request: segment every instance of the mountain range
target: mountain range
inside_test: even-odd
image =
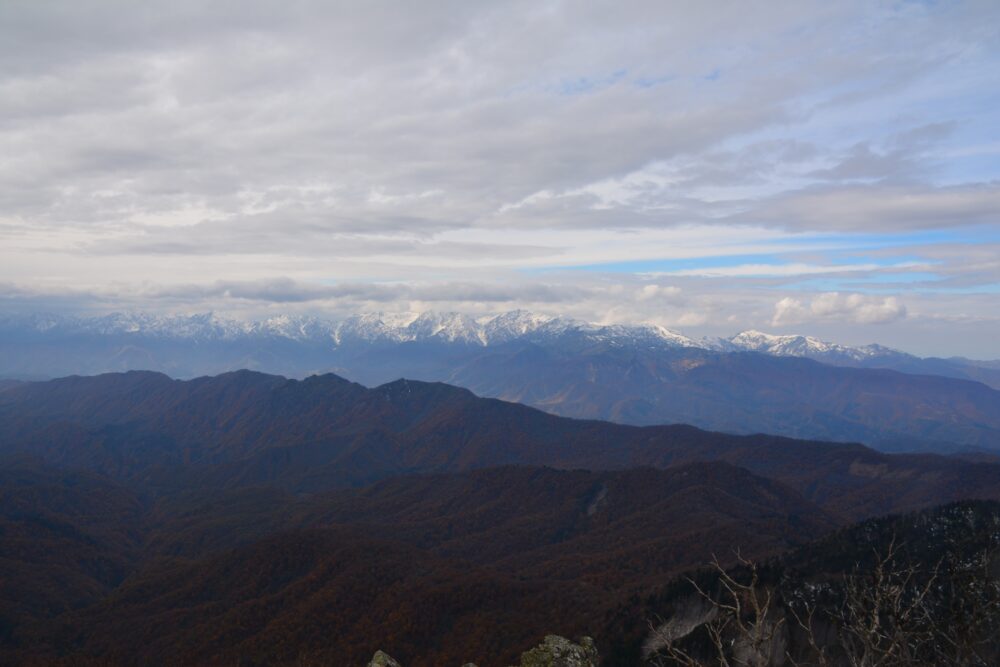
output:
[[[402,380],[370,389],[331,374],[295,380],[244,371],[183,381],[149,371],[9,384],[0,397],[0,663],[60,665],[121,664],[362,664],[380,647],[410,666],[460,664],[471,656],[482,666],[505,665],[548,633],[597,635],[603,655],[616,656],[615,637],[633,638],[648,595],[716,555],[733,565],[735,551],[761,560],[801,546],[853,521],[970,498],[1000,499],[1000,464],[951,456],[881,453],[860,445],[714,433],[687,426],[635,426],[564,418],[448,385]]]
[[[247,371],[180,382],[158,373],[138,372],[21,383],[0,392],[0,455],[39,457],[48,463],[85,470],[167,493],[192,488],[232,488],[264,484],[296,493],[364,485],[397,475],[460,472],[505,464],[610,470],[641,466],[663,467],[695,462],[722,461],[776,480],[847,518],[911,509],[966,497],[993,497],[1000,492],[1000,464],[930,454],[884,454],[861,445],[799,440],[767,435],[734,436],[681,425],[641,427],[555,416],[520,404],[479,397],[468,390],[440,383],[400,380],[370,389],[332,374],[297,380]]]
[[[486,318],[430,313],[401,317],[362,315],[334,323],[311,318],[278,317],[258,322],[242,322],[209,316],[159,317],[138,314],[82,319],[42,316],[0,320],[0,374],[16,379],[136,369],[157,370],[179,378],[250,368],[297,378],[330,371],[372,387],[403,377],[454,384],[486,396],[525,403],[558,415],[641,425],[683,423],[730,433],[774,433],[792,437],[863,442],[887,451],[991,451],[1000,449],[1000,370],[995,364],[958,359],[923,359],[876,345],[849,348],[802,336],[776,336],[750,331],[726,339],[696,340],[657,326],[596,325],[516,311]]]
[[[84,340],[88,338],[131,339],[138,341],[187,341],[194,344],[282,341],[325,346],[331,350],[356,344],[369,345],[431,342],[489,347],[517,341],[539,344],[568,343],[606,343],[621,347],[692,348],[720,352],[757,352],[774,356],[807,358],[836,365],[904,369],[971,379],[979,373],[995,386],[1000,385],[1000,375],[988,372],[1000,369],[1000,361],[976,361],[958,357],[946,359],[922,358],[876,344],[857,346],[846,346],[803,335],[775,335],[753,330],[744,331],[728,338],[703,338],[695,339],[657,325],[597,325],[565,317],[550,317],[523,311],[512,311],[490,316],[430,312],[401,314],[368,313],[334,321],[311,317],[281,315],[262,320],[238,320],[222,318],[210,313],[187,316],[159,316],[143,313],[120,313],[88,318],[42,314],[23,316],[10,315],[0,318],[0,330],[8,340],[25,343],[32,339]],[[18,372],[10,359],[11,369],[0,369],[7,375],[40,375],[27,360]],[[234,369],[191,368],[177,374],[182,377]],[[78,369],[60,368],[55,375],[71,374]],[[96,370],[139,370],[131,368],[108,368]],[[164,359],[160,363],[169,365],[181,362]],[[296,367],[295,359],[287,360],[290,368]],[[117,361],[128,364],[127,354]],[[93,363],[114,363],[106,358]]]

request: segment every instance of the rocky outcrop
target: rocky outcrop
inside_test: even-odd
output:
[[[518,667],[597,667],[599,660],[599,656],[593,640],[588,637],[579,638],[577,644],[557,635],[547,635],[541,645],[522,654],[520,663]]]
[[[402,667],[399,663],[387,654],[380,650],[374,654],[374,655],[371,661],[368,663],[367,667]]]
[[[599,657],[594,641],[588,637],[581,637],[575,643],[565,638],[555,635],[548,635],[540,645],[522,654],[519,664],[514,667],[598,667]],[[401,667],[399,663],[382,651],[377,651],[367,667]],[[461,667],[477,667],[472,663],[467,663]]]

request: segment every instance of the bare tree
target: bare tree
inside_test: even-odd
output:
[[[935,623],[929,611],[928,597],[937,582],[940,563],[936,564],[923,583],[919,582],[919,568],[913,564],[899,565],[899,546],[894,536],[884,554],[875,553],[874,564],[870,572],[862,573],[859,568],[845,578],[843,602],[835,616],[847,663],[852,667],[886,667],[920,665],[922,649],[933,641]]]
[[[757,563],[745,558],[737,552],[736,557],[739,564],[748,574],[747,581],[739,581],[714,557],[710,564],[718,577],[719,595],[713,596],[692,579],[688,580],[700,597],[709,603],[716,611],[708,621],[702,625],[714,650],[716,662],[712,663],[721,667],[764,667],[770,665],[785,618],[777,618],[772,589],[761,586]],[[678,636],[661,636],[662,650],[667,661],[687,667],[700,667],[706,664],[681,647]],[[662,632],[662,625],[656,630]]]
[[[788,604],[787,609],[800,633],[804,637],[807,647],[808,658],[794,657],[790,652],[786,650],[785,656],[794,667],[806,667],[814,665],[816,667],[827,667],[831,664],[829,660],[826,647],[820,645],[816,636],[816,605],[806,602],[802,611],[795,610],[795,604]]]
[[[1000,665],[1000,552],[988,548],[970,555],[957,548],[932,566],[922,566],[903,558],[904,553],[894,536],[885,550],[875,552],[869,566],[856,565],[852,571],[826,586],[830,598],[822,603],[794,589],[777,596],[775,586],[763,585],[757,564],[736,554],[740,567],[729,572],[715,559],[710,563],[717,581],[712,592],[689,577],[688,581],[708,609],[692,623],[661,623],[652,629],[656,651],[652,664],[688,667],[764,667],[782,664],[798,667],[934,667],[945,665],[960,667],[986,667]]]

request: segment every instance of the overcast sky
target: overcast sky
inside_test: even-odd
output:
[[[440,310],[486,313],[521,308],[603,322],[653,322],[693,334],[731,334],[743,329],[809,333],[846,343],[879,342],[922,354],[1000,358],[1000,2],[779,2],[339,2],[3,0],[0,4],[0,309],[97,314],[120,310],[260,317],[278,313],[311,313],[333,318],[354,312]]]

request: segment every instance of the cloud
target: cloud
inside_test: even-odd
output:
[[[944,187],[877,185],[819,188],[813,188],[782,194],[762,203],[739,218],[764,224],[811,230],[844,231],[897,231],[961,227],[998,224],[997,213],[1000,208],[1000,182],[971,185]]]
[[[0,32],[0,147],[13,158],[0,167],[0,203],[5,214],[39,225],[121,227],[151,214],[205,208],[242,221],[249,198],[274,207],[260,224],[291,228],[304,218],[325,231],[435,230],[461,225],[559,224],[655,226],[697,220],[712,197],[684,197],[668,185],[655,186],[611,216],[601,215],[581,189],[673,162],[691,173],[684,186],[716,187],[740,173],[761,184],[787,177],[772,168],[777,160],[828,163],[827,173],[910,174],[915,151],[948,122],[913,123],[910,140],[893,123],[864,141],[816,143],[806,123],[831,112],[832,90],[853,89],[855,100],[880,99],[879,82],[906,79],[913,70],[932,75],[957,55],[939,34],[942,26],[969,30],[967,13],[914,8],[873,10],[863,3],[826,6],[779,2],[762,4],[751,19],[736,12],[652,2],[600,3],[586,9],[553,3],[513,3],[501,8],[449,2],[421,8],[373,3],[351,8],[306,0],[286,7],[263,2],[204,4],[178,1],[154,10],[113,3],[4,3]],[[498,211],[547,191],[560,210]],[[873,34],[846,53],[836,47],[861,24]],[[934,46],[904,56],[896,45],[926,39]],[[747,141],[756,134],[778,130],[784,137]],[[730,47],[712,47],[717,34],[726,34]],[[705,69],[723,73],[707,83]],[[793,55],[802,68],[785,67]],[[668,216],[663,203],[678,207]]]
[[[885,267],[878,264],[836,264],[824,266],[799,263],[787,264],[747,264],[734,266],[716,267],[707,267],[666,272],[662,275],[688,276],[727,277],[782,276],[803,276],[807,275],[870,272],[885,268],[907,268],[909,264],[899,264],[889,267]]]
[[[607,291],[601,287],[537,283],[500,285],[485,282],[407,283],[373,283],[359,282],[328,285],[302,282],[286,278],[240,281],[218,281],[206,284],[144,284],[140,286],[123,285],[117,288],[92,290],[59,288],[32,288],[21,285],[0,283],[0,298],[12,301],[48,300],[52,299],[69,300],[74,298],[91,305],[116,304],[118,308],[129,308],[150,299],[166,301],[175,305],[197,307],[207,302],[237,304],[259,304],[285,307],[297,304],[312,304],[318,307],[372,303],[391,304],[395,307],[409,302],[466,304],[473,303],[499,304],[523,302],[556,304],[582,300]]]
[[[637,290],[636,299],[640,301],[661,300],[672,301],[676,301],[683,291],[678,287],[671,285],[648,284]]]
[[[421,304],[482,310],[503,305],[548,308],[595,321],[615,317],[703,327],[763,326],[772,319],[773,294],[807,273],[831,279],[850,268],[857,285],[823,284],[817,291],[853,291],[890,270],[873,252],[897,252],[899,264],[936,257],[941,286],[970,291],[1000,283],[1000,269],[984,249],[1000,208],[1000,172],[981,147],[997,145],[994,102],[1000,58],[1000,7],[986,0],[959,3],[759,2],[746,11],[721,11],[717,5],[635,0],[578,4],[553,1],[392,3],[376,0],[352,6],[315,0],[140,3],[6,1],[0,5],[0,282],[23,289],[2,302],[13,307],[44,296],[53,307],[272,311],[279,309],[409,308]],[[711,275],[672,275],[663,286],[611,264],[759,254],[761,258]],[[946,303],[903,288],[889,296],[960,315],[982,306],[965,292]],[[975,229],[968,238],[909,243],[912,232]],[[808,313],[817,294],[800,292]],[[575,266],[576,272],[537,274]]]
[[[773,317],[771,322],[773,326],[807,323],[818,321],[832,321],[859,324],[885,324],[905,318],[908,314],[905,305],[896,297],[882,297],[859,294],[845,294],[835,292],[820,294],[806,301],[790,297],[783,298],[775,304]]]

